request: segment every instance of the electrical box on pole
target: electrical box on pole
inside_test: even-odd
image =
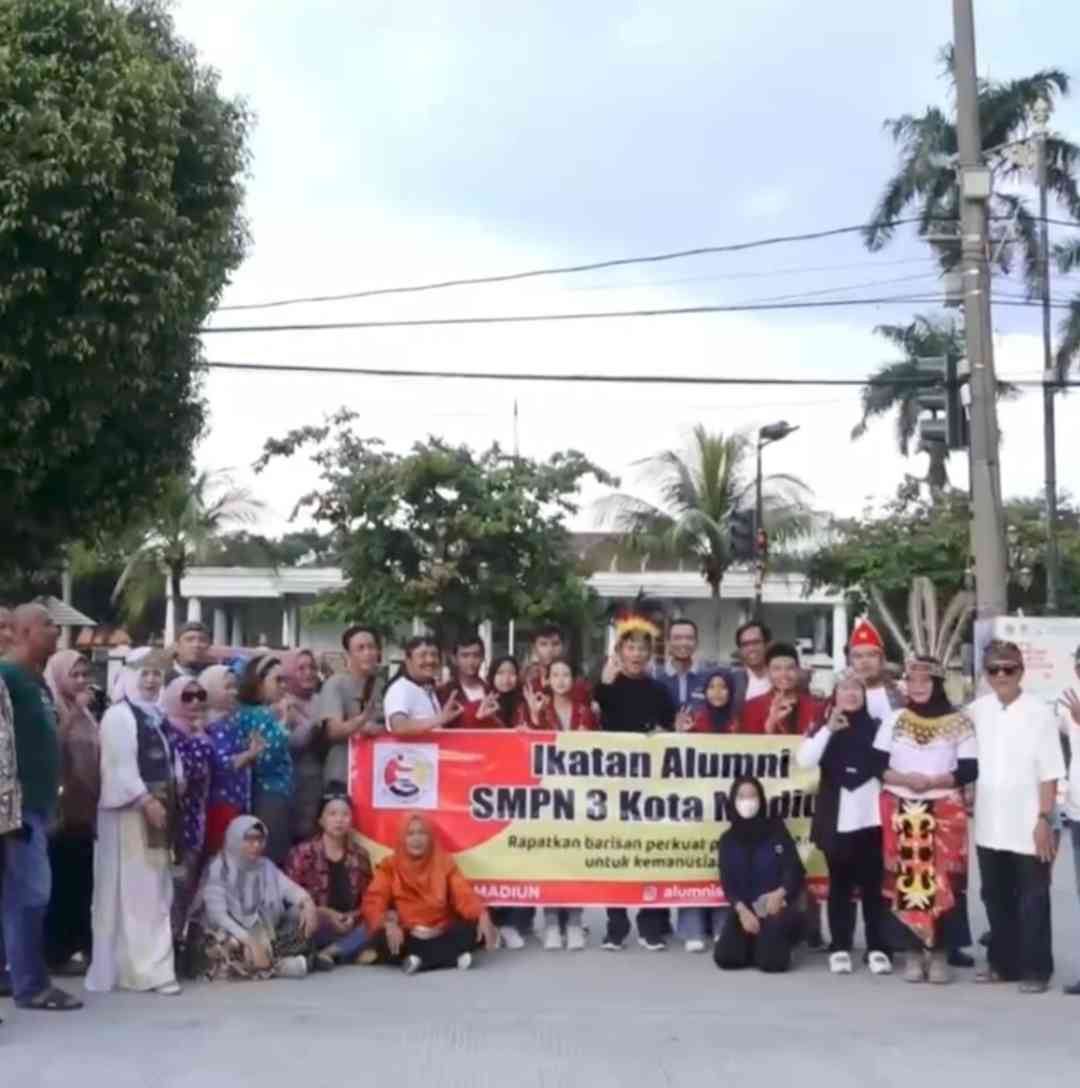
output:
[[[738,561],[748,561],[755,558],[755,514],[753,510],[736,510],[730,515],[728,525],[729,547],[732,558]]]
[[[926,380],[915,399],[919,410],[931,412],[930,418],[919,420],[919,437],[923,443],[942,443],[952,450],[966,449],[968,445],[968,427],[967,414],[961,393],[961,383],[967,378],[966,366],[962,371],[961,362],[951,355],[919,359],[918,374]]]

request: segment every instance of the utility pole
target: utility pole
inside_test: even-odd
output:
[[[1040,284],[1044,367],[1043,380],[1044,472],[1047,526],[1046,545],[1046,610],[1051,616],[1058,612],[1059,561],[1057,535],[1056,437],[1055,402],[1057,375],[1053,364],[1050,297],[1050,261],[1048,219],[1047,132],[1050,109],[1046,100],[1040,100],[1033,109],[1036,130],[1037,181],[1039,192],[1040,238]]]
[[[975,561],[977,618],[985,620],[1007,612],[1007,571],[999,467],[999,437],[996,409],[996,379],[993,356],[988,249],[988,203],[991,186],[990,170],[982,163],[978,109],[973,0],[953,0],[955,81],[957,97],[957,125],[962,245],[961,273],[963,281],[966,341],[971,373],[971,440],[970,469],[973,504],[972,545]]]

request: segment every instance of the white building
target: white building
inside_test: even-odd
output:
[[[310,623],[304,617],[305,606],[312,605],[319,593],[341,587],[344,580],[340,569],[325,567],[282,568],[196,567],[189,570],[180,585],[188,619],[200,619],[211,628],[214,644],[238,646],[262,644],[279,647],[305,646],[317,651],[338,650],[341,625]],[[610,569],[592,574],[589,581],[603,602],[630,601],[640,593],[662,602],[669,617],[690,617],[699,627],[701,660],[727,662],[733,653],[735,629],[751,614],[754,587],[752,570],[731,568],[724,576],[718,602],[712,598],[710,588],[697,571],[648,569],[644,563],[639,570]],[[762,617],[776,639],[795,642],[818,668],[842,667],[848,631],[847,607],[841,595],[819,591],[807,593],[805,579],[799,574],[772,574],[764,581]],[[482,633],[490,654],[524,653],[522,633],[509,626],[485,624]],[[581,633],[582,655],[587,662],[597,662],[606,651],[609,632],[603,626]]]

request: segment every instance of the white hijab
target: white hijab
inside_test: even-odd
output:
[[[162,708],[157,700],[153,701],[147,700],[140,689],[140,680],[143,670],[142,663],[150,651],[147,647],[145,652],[141,650],[133,651],[125,662],[124,667],[118,675],[112,692],[114,701],[125,700],[150,717],[154,724],[160,724],[165,717]],[[144,671],[160,671],[155,664],[154,669]]]

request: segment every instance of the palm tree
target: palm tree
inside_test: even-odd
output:
[[[960,260],[957,136],[954,119],[937,106],[930,106],[920,115],[907,114],[885,121],[885,128],[901,151],[898,169],[887,182],[864,232],[866,247],[874,252],[883,248],[894,238],[897,220],[914,212],[919,236],[929,240],[944,270],[954,268]],[[1023,186],[1030,168],[1023,160],[1008,154],[1005,147],[1031,135],[1033,110],[1043,101],[1052,108],[1057,98],[1069,94],[1069,76],[1059,69],[1044,69],[1026,78],[1004,82],[979,81],[978,100],[981,136],[995,179],[990,209],[998,268],[1009,273],[1018,247],[1029,289],[1033,294],[1039,285],[1039,229],[1027,196],[1006,187]],[[1080,196],[1074,175],[1080,147],[1051,134],[1047,138],[1047,191],[1075,218],[1080,216]],[[953,80],[953,47],[947,46],[940,55],[946,75]]]
[[[870,421],[896,411],[896,434],[899,451],[906,458],[910,455],[917,436],[919,413],[918,396],[926,390],[917,386],[914,380],[922,375],[919,368],[920,359],[947,356],[958,359],[963,357],[965,349],[963,332],[954,319],[917,315],[910,325],[878,325],[873,331],[903,351],[903,359],[883,364],[874,371],[861,392],[863,417],[850,434],[854,441],[866,434]],[[932,495],[938,495],[949,485],[946,463],[950,452],[944,443],[919,441],[916,451],[928,453],[929,465],[926,480]]]
[[[144,577],[159,577],[163,571],[170,580],[172,601],[179,603],[181,581],[188,567],[200,560],[216,537],[227,528],[255,523],[264,507],[248,489],[236,486],[227,470],[178,475],[169,479],[139,539],[135,541],[112,594],[114,602],[129,589],[136,589]]]
[[[659,504],[618,492],[597,503],[598,520],[622,533],[623,551],[632,554],[695,560],[717,601],[724,573],[733,562],[729,544],[729,530],[732,514],[754,508],[755,496],[754,438],[747,433],[712,433],[700,424],[693,429],[686,451],[665,450],[638,462],[643,481],[652,484],[659,495]],[[763,519],[771,541],[780,547],[810,530],[814,515],[807,503],[811,489],[795,476],[774,473],[763,480]]]

